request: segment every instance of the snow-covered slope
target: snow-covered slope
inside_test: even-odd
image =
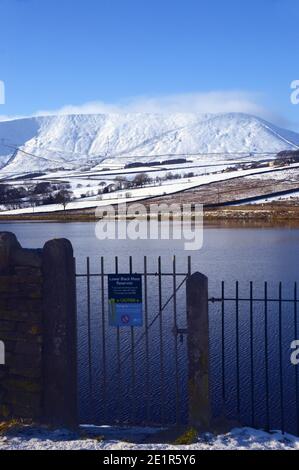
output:
[[[27,171],[35,171],[61,167],[72,168],[86,164],[95,166],[103,161],[108,164],[112,161],[124,162],[127,156],[129,161],[136,160],[142,156],[150,156],[149,160],[157,159],[157,155],[209,153],[256,152],[276,152],[287,149],[299,148],[299,134],[281,129],[256,117],[244,114],[231,113],[212,115],[182,114],[161,115],[157,114],[110,114],[88,115],[66,115],[28,118],[4,122],[0,122],[0,166],[3,171],[17,173]],[[16,145],[23,151],[13,152]],[[205,159],[214,159],[219,157],[206,156]]]

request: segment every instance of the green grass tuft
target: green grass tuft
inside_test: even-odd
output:
[[[193,443],[197,441],[198,435],[198,433],[196,429],[192,428],[190,428],[175,440],[174,444],[177,445],[188,445]]]

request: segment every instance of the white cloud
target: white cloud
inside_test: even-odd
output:
[[[212,113],[232,112],[257,113],[262,112],[262,108],[257,104],[257,96],[243,92],[226,92],[217,91],[213,92],[169,95],[158,97],[139,97],[132,100],[129,104],[130,109],[134,111],[155,112],[167,113],[172,112]]]
[[[42,110],[36,113],[37,115],[60,114],[124,113],[181,113],[211,113],[234,112],[242,112],[251,114],[264,115],[269,113],[259,103],[260,96],[256,94],[234,91],[229,92],[215,91],[204,93],[191,93],[156,96],[141,96],[125,99],[117,103],[107,103],[100,101],[91,102],[80,105],[68,105],[56,110]]]
[[[140,96],[124,99],[117,103],[109,103],[101,101],[90,102],[80,105],[67,105],[59,109],[47,110],[41,110],[35,113],[34,116],[78,114],[124,113],[160,113],[164,114],[171,113],[222,113],[235,112],[251,114],[261,117],[282,126],[287,126],[288,122],[280,116],[271,111],[261,104],[263,96],[260,94],[241,91],[213,91],[209,92],[201,92],[154,96]],[[0,121],[8,118],[0,115]]]
[[[0,80],[0,105],[5,104],[5,86],[4,82]]]

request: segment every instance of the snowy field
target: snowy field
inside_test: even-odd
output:
[[[281,171],[285,171],[285,167],[268,167],[262,168],[232,171],[224,173],[219,173],[203,175],[164,182],[164,185],[150,185],[139,188],[127,190],[121,190],[111,193],[103,195],[100,198],[96,196],[70,202],[67,206],[67,210],[73,210],[93,208],[108,205],[134,202],[153,197],[167,195],[194,188],[211,183],[219,182],[244,177],[266,174],[270,176]],[[2,214],[9,215],[45,213],[62,211],[62,206],[59,204],[53,204],[34,207],[36,208],[29,207],[21,209],[6,210],[2,210]],[[299,163],[288,166],[289,170],[294,170],[299,168]],[[129,191],[130,197],[126,196]]]
[[[88,427],[82,428],[82,432],[78,434],[63,430],[49,430],[45,428],[25,427],[18,431],[11,431],[6,435],[0,435],[0,450],[299,450],[299,438],[278,432],[267,433],[262,431],[246,428],[233,429],[230,433],[215,437],[209,433],[198,437],[198,441],[193,444],[179,446],[171,444],[152,444],[141,442],[150,436],[153,441],[152,435],[157,431],[149,428],[142,429],[134,428],[123,430],[106,427]]]
[[[277,196],[270,197],[259,199],[256,201],[251,201],[250,204],[263,204],[271,202],[288,201],[292,201],[298,203],[299,201],[299,191],[295,191],[288,194]],[[245,203],[243,204],[242,203],[237,205],[246,205],[249,203]]]
[[[292,167],[291,169],[287,169],[277,172],[275,172],[271,173],[271,179],[281,181],[281,180],[292,181],[298,181],[299,173],[299,167],[296,172],[296,168]],[[270,176],[266,174],[261,174],[258,179],[263,179],[267,180]],[[250,176],[247,178],[253,179],[254,177],[255,176]]]

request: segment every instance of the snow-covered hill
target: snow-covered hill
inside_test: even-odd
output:
[[[88,115],[65,115],[29,118],[0,122],[0,166],[3,172],[19,173],[26,171],[35,171],[61,167],[72,168],[85,165],[94,166],[102,163],[120,162],[139,160],[141,156],[149,156],[149,160],[155,160],[160,155],[189,154],[205,153],[276,152],[287,149],[295,149],[299,147],[299,134],[279,128],[254,116],[236,113],[211,115],[183,114],[162,115],[158,114],[110,114]],[[205,155],[196,158],[215,161],[220,156]],[[22,151],[15,152],[15,147],[19,147]]]

